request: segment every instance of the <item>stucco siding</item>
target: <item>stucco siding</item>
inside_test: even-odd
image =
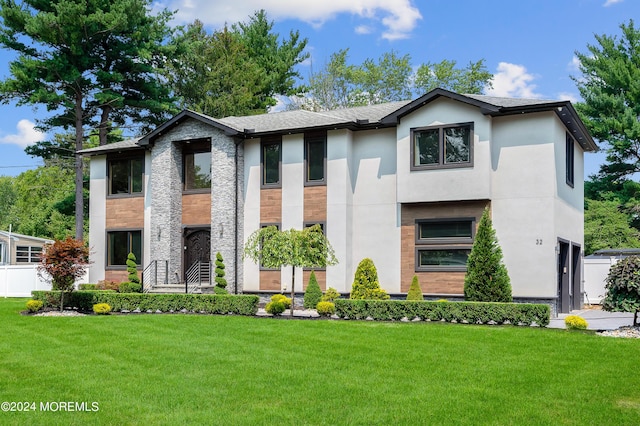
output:
[[[244,150],[244,181],[243,188],[244,214],[242,218],[244,230],[244,236],[238,250],[242,252],[244,245],[251,233],[259,228],[261,220],[261,208],[260,171],[260,139],[250,139],[243,142]],[[243,285],[245,291],[258,291],[260,288],[260,272],[257,264],[246,258],[243,262]]]
[[[89,228],[90,255],[91,263],[89,267],[89,282],[96,283],[101,280],[105,279],[106,253],[106,242],[105,237],[106,221],[107,159],[106,155],[92,157],[90,165],[90,185],[89,214],[90,230]]]

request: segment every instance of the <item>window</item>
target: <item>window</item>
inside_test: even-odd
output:
[[[466,271],[466,263],[472,247],[475,225],[475,218],[452,218],[450,219],[429,219],[416,221],[416,271]]]
[[[184,154],[184,176],[183,178],[185,191],[192,190],[207,189],[211,188],[211,151],[206,151],[204,152],[190,152]]]
[[[138,230],[131,230],[129,231],[113,231],[107,233],[107,266],[126,266],[127,255],[131,252],[136,256],[136,261],[139,266],[142,262],[142,231]]]
[[[38,246],[16,246],[16,263],[36,263],[40,261],[40,256],[42,252],[42,247]]]
[[[566,137],[566,182],[570,187],[574,187],[574,140],[567,132]]]
[[[261,162],[262,170],[262,185],[266,187],[280,187],[281,183],[280,170],[281,172],[281,141],[279,137],[277,138],[272,138],[265,140],[262,144]]]
[[[416,170],[445,167],[468,167],[472,165],[473,161],[473,123],[458,124],[445,126],[435,126],[411,129],[411,156],[412,158],[411,169]]]
[[[305,134],[305,184],[311,185],[318,184],[325,184],[326,166],[326,132],[310,134]]]
[[[128,194],[141,194],[143,190],[144,157],[137,157],[135,158],[115,159],[109,160],[109,195]]]

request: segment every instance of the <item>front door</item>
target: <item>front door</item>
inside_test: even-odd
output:
[[[572,303],[571,296],[570,265],[569,256],[570,248],[567,242],[561,240],[557,243],[559,244],[558,261],[558,313],[566,313],[570,312]]]
[[[184,273],[186,279],[186,273],[193,264],[198,261],[205,262],[209,262],[211,258],[210,253],[211,242],[210,229],[203,229],[191,230],[187,229],[185,231],[184,242],[185,240],[184,249]]]

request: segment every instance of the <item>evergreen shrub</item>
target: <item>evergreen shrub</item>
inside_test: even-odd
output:
[[[142,286],[140,283],[128,282],[123,282],[119,284],[119,289],[117,290],[121,293],[141,293],[142,291]]]
[[[337,299],[341,297],[340,293],[334,288],[333,287],[329,287],[321,297],[321,301],[326,302],[333,302]]]
[[[94,313],[95,313],[99,315],[105,315],[110,313],[111,311],[111,307],[109,304],[105,303],[96,303],[98,304],[94,304],[92,308]]]
[[[40,300],[36,300],[32,299],[27,301],[26,306],[29,312],[34,313],[38,311],[43,308],[44,303]]]
[[[311,271],[308,284],[304,294],[303,307],[306,309],[315,309],[317,305],[320,301],[322,297],[322,292],[316,278],[314,271]]]
[[[570,315],[565,318],[564,322],[567,329],[576,330],[585,330],[588,326],[588,325],[587,321],[583,318],[579,316],[575,315]]]
[[[380,288],[376,267],[371,259],[365,257],[359,264],[357,268],[351,290],[350,299],[379,300],[389,299],[389,296],[386,291]]]
[[[316,308],[319,315],[324,316],[330,316],[334,314],[336,309],[334,303],[327,301],[322,301],[318,303]]]
[[[139,276],[138,278],[138,273],[136,260],[137,260],[134,254],[130,252],[127,257],[126,263],[127,267],[128,277],[128,282],[133,283],[140,284],[141,282]]]
[[[215,282],[216,284],[213,291],[217,294],[223,294],[228,293],[226,289],[227,283],[225,276],[225,267],[224,263],[223,258],[220,252],[216,252],[215,269]]]
[[[414,276],[411,285],[407,294],[406,300],[422,300],[424,299],[422,290],[419,283],[418,278],[415,274]]]

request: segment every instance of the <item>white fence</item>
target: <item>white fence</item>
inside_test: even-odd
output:
[[[30,297],[33,290],[51,290],[51,285],[50,280],[44,279],[38,275],[37,265],[29,264],[31,265],[4,265],[0,266],[0,288],[1,290],[0,297]],[[75,283],[87,283],[87,275]]]

